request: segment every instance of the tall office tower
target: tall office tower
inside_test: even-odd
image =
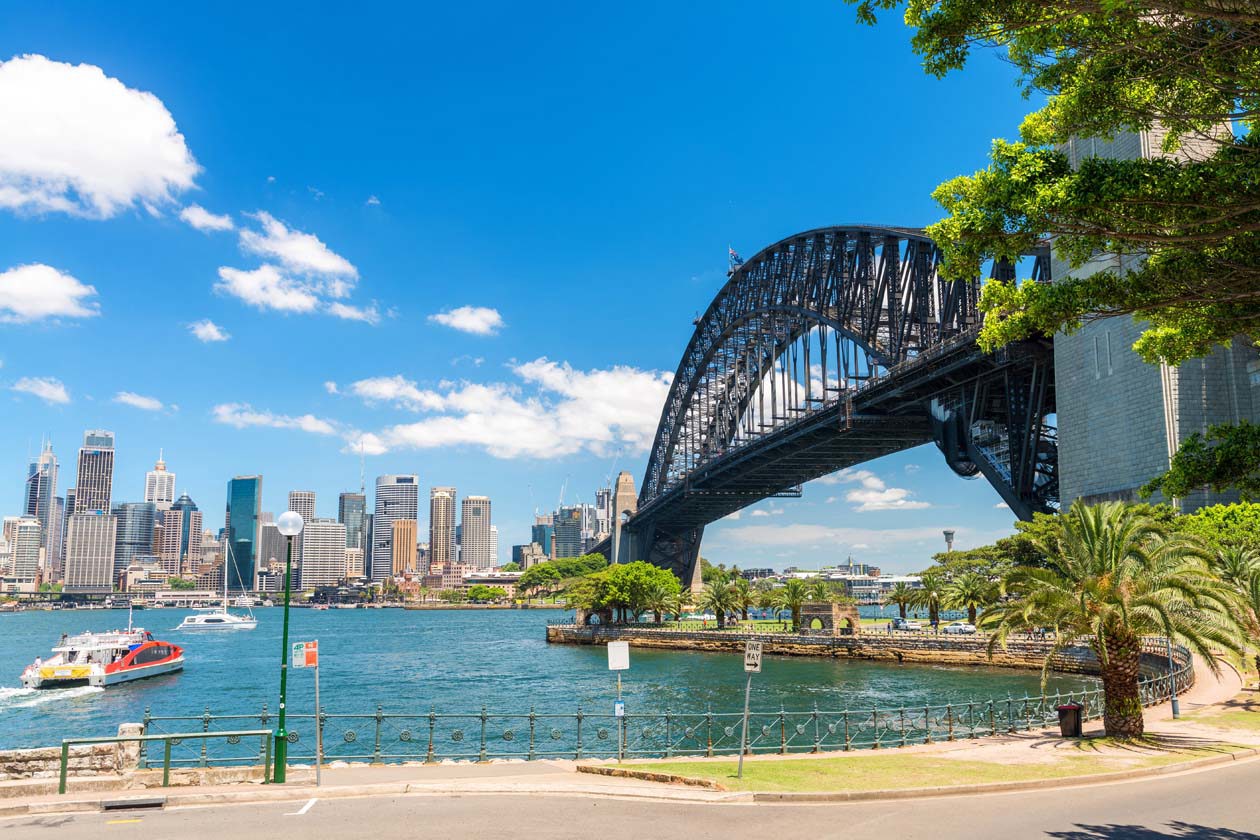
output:
[[[373,518],[372,550],[368,575],[373,582],[380,582],[392,574],[392,523],[397,519],[418,519],[418,476],[414,475],[383,475],[376,478],[375,512]]]
[[[545,557],[552,558],[554,549],[554,516],[550,514],[536,515],[534,524],[531,528],[531,542],[538,544],[541,548]]]
[[[225,570],[228,576],[227,587],[231,590],[240,592],[253,590],[258,566],[259,533],[262,490],[262,475],[233,477],[227,484],[227,503],[225,516],[226,544],[225,549],[226,557]]]
[[[429,543],[426,542],[417,544],[417,548],[416,567],[418,572],[422,574],[428,574],[431,568]]]
[[[345,548],[346,579],[355,579],[364,577],[364,553],[362,548]]]
[[[196,566],[200,553],[200,543],[203,526],[203,514],[185,491],[171,506],[170,511],[178,510],[182,512],[179,523],[177,552],[181,568],[186,570],[189,565]]]
[[[490,525],[490,544],[491,566],[499,566],[499,531],[497,525]]]
[[[76,489],[70,486],[66,492],[60,532],[61,550],[58,563],[58,577],[63,579],[68,538],[69,518],[75,511],[75,503]]]
[[[157,511],[164,511],[170,508],[175,499],[176,475],[172,472],[168,471],[160,448],[159,457],[153,469],[146,473],[144,500],[155,504]]]
[[[45,580],[60,580],[62,575],[64,552],[65,522],[65,499],[59,496],[54,498],[54,508],[50,523],[53,535],[46,540],[45,563]]]
[[[346,526],[347,538],[347,548],[355,548],[362,549],[368,545],[366,530],[366,497],[364,493],[344,492],[339,495],[338,508],[338,521]]]
[[[448,565],[456,561],[456,487],[432,487],[430,493],[430,525],[429,534],[430,556],[430,566],[437,564]]]
[[[17,519],[7,537],[9,545],[9,557],[7,579],[18,584],[34,584],[38,576],[41,547],[40,522],[33,516],[24,516]]]
[[[113,559],[117,522],[116,517],[100,511],[74,513],[70,516],[67,534],[64,591],[72,593],[107,593],[113,590]]]
[[[595,529],[596,535],[602,537],[611,534],[612,488],[601,488],[596,491],[595,520]]]
[[[414,573],[417,569],[417,521],[413,519],[395,519],[392,523],[392,556],[391,568],[393,576],[400,576],[406,573]]]
[[[304,523],[313,521],[315,517],[316,495],[314,491],[290,491],[288,495],[288,510],[298,513],[302,518]]]
[[[583,534],[583,513],[582,506],[565,506],[560,508],[555,517],[553,537],[554,547],[553,559],[582,556],[585,545]]]
[[[0,575],[8,574],[10,567],[11,557],[10,553],[12,549],[17,523],[26,517],[6,516],[0,522]]]
[[[469,495],[462,500],[461,519],[461,562],[476,569],[486,569],[496,564],[491,529],[492,522],[491,511],[491,501],[488,497]]]
[[[55,520],[55,510],[56,488],[58,476],[58,462],[52,451],[51,442],[46,442],[38,459],[30,464],[26,483],[23,515],[35,517],[40,524],[40,547],[45,549],[46,556],[53,556],[50,550],[60,524]]]
[[[259,571],[278,569],[282,575],[286,560],[287,548],[286,537],[280,533],[275,522],[271,521],[264,521],[260,525],[258,564]],[[294,568],[298,569],[298,549],[295,537],[293,562]]]
[[[152,550],[152,538],[157,510],[154,502],[129,502],[112,505],[112,512],[117,521],[115,533],[113,567],[113,576],[116,581],[119,575],[130,566],[136,557],[149,555]]]
[[[100,430],[89,430],[84,433],[83,446],[79,449],[76,483],[75,513],[108,513],[110,509],[114,460],[114,436],[112,432]]]
[[[301,589],[309,590],[322,586],[336,586],[346,575],[346,544],[345,525],[330,518],[313,518],[304,526],[303,557],[300,576]]]

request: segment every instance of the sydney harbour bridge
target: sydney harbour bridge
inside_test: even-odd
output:
[[[685,583],[698,584],[700,543],[705,525],[759,500],[777,496],[799,496],[804,482],[902,450],[934,441],[956,474],[987,479],[1019,518],[1057,508],[1058,498],[1053,352],[1050,340],[1021,342],[990,354],[976,346],[981,319],[977,304],[982,278],[951,282],[940,276],[941,251],[920,229],[857,225],[808,230],[776,242],[735,268],[696,326],[675,374],[662,414],[634,512],[617,516],[617,560],[644,560],[674,570]],[[1033,282],[1049,282],[1049,250],[1030,253]],[[998,261],[988,276],[1013,279],[1016,266]],[[595,549],[612,554],[611,539]]]

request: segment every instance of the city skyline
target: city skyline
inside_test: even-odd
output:
[[[0,399],[10,435],[0,453],[0,475],[22,476],[48,434],[66,474],[83,428],[108,428],[119,438],[115,501],[141,501],[142,479],[160,452],[213,529],[220,523],[222,486],[233,475],[264,474],[263,510],[282,511],[289,488],[315,490],[327,518],[339,493],[360,487],[360,475],[416,474],[426,487],[450,485],[494,498],[501,560],[528,535],[535,514],[591,498],[623,468],[640,480],[662,400],[694,325],[724,281],[728,245],[746,256],[795,231],[848,220],[924,225],[940,216],[928,193],[938,182],[982,165],[990,138],[1007,134],[1027,107],[1000,61],[980,60],[974,72],[941,80],[924,77],[898,26],[852,28],[850,9],[735,7],[698,4],[682,9],[588,9],[600,38],[561,59],[533,47],[563,35],[509,4],[493,12],[502,25],[473,53],[442,42],[416,66],[402,34],[415,26],[475,32],[477,23],[455,8],[422,20],[410,9],[390,32],[348,23],[346,61],[360,70],[351,77],[333,72],[293,41],[264,48],[234,33],[169,47],[211,19],[192,9],[158,21],[138,10],[85,10],[71,17],[14,9],[0,38],[0,91],[17,84],[50,101],[87,89],[101,114],[66,113],[67,136],[98,136],[120,169],[106,174],[70,154],[72,194],[32,191],[0,212],[0,284],[43,291],[17,309],[0,307]],[[963,548],[1010,532],[1013,518],[989,487],[956,478],[929,446],[806,487],[803,499],[765,501],[707,529],[703,552],[714,561],[757,566],[839,561],[852,552],[894,569],[921,568],[949,526]],[[933,155],[918,154],[920,133],[853,131],[851,112],[817,109],[816,92],[837,78],[872,79],[875,70],[909,98],[930,102],[952,131],[933,133]],[[728,132],[750,109],[769,101],[814,114],[812,130],[788,137]],[[796,46],[779,54],[774,71],[716,58],[739,48],[750,31]],[[166,158],[132,157],[127,138],[107,129],[120,121],[134,123]],[[0,481],[0,510],[19,512],[21,484]],[[259,11],[258,25],[289,26],[291,15],[273,6]],[[511,74],[488,85],[482,49]],[[660,55],[645,68],[611,60],[610,55]],[[278,96],[256,97],[259,77],[272,79]],[[302,33],[317,40],[324,24],[308,19]],[[397,87],[404,62],[417,86]],[[119,363],[85,365],[102,352]]]

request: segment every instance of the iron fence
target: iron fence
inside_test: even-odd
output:
[[[483,708],[478,712],[448,713],[435,711],[387,712],[379,705],[373,714],[287,714],[290,762],[314,763],[315,726],[322,727],[323,760],[382,763],[460,760],[706,756],[738,753],[742,720],[741,712],[688,711],[630,712],[621,717],[578,709],[572,713],[536,712],[505,714]],[[750,711],[749,752],[779,754],[885,748],[1038,730],[1057,722],[1057,706],[1072,702],[1083,705],[1085,719],[1099,719],[1103,709],[1102,688],[1078,691],[898,708],[865,708]],[[214,766],[264,763],[267,739],[224,738],[216,740],[197,738],[193,744],[186,738],[170,737],[170,766]],[[201,715],[154,715],[146,708],[143,724],[148,735],[169,736],[197,730],[208,733],[275,726],[275,713],[264,705],[259,713],[220,715],[207,710]],[[1138,684],[1143,705],[1154,705],[1188,689],[1194,682],[1191,654],[1178,646],[1173,652],[1174,669],[1145,675]],[[150,756],[142,742],[141,767],[166,759]],[[1151,643],[1146,652],[1152,657],[1164,650]]]

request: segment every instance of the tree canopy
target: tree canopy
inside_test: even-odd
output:
[[[636,616],[667,599],[677,598],[682,585],[672,572],[642,561],[631,563],[609,566],[576,579],[565,590],[565,598],[570,606],[593,610],[612,610],[618,612],[622,620]]]

